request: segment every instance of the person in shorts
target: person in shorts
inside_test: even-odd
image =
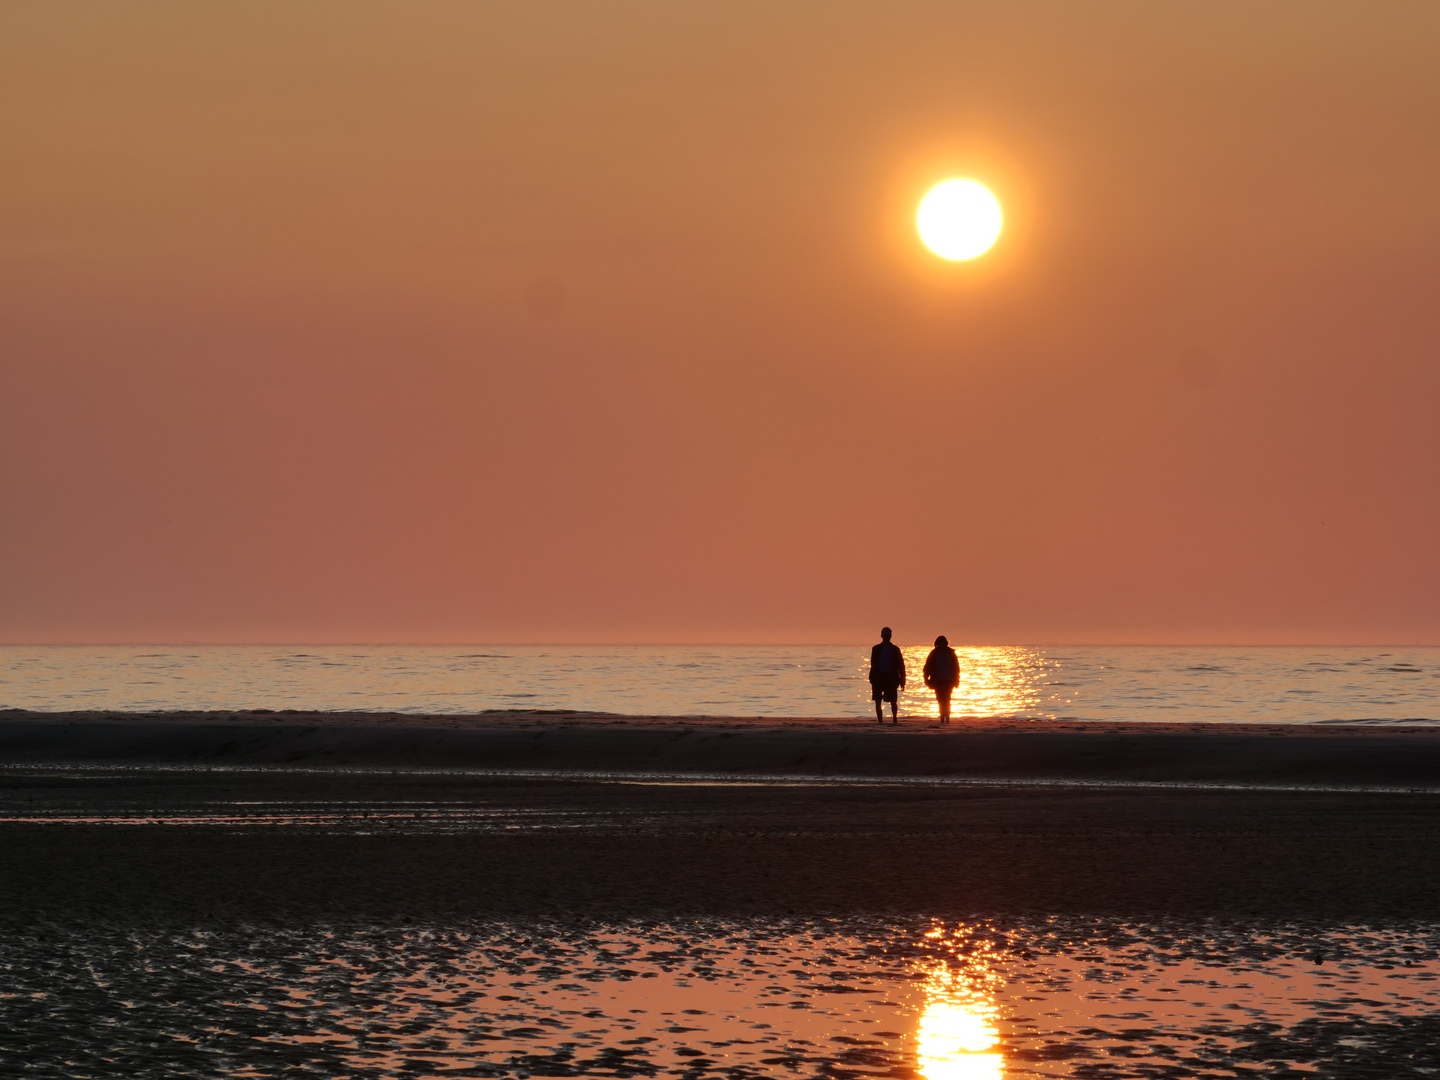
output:
[[[900,648],[891,642],[892,631],[888,626],[881,629],[882,641],[872,648],[870,666],[868,678],[872,688],[872,696],[875,706],[877,722],[883,723],[883,702],[890,702],[893,723],[898,723],[898,692],[906,686],[906,679],[904,658]]]

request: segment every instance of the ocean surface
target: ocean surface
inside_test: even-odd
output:
[[[230,1077],[496,1077],[571,1076],[722,1078],[798,1077],[987,1080],[1010,1078],[1422,1077],[1440,1072],[1440,934],[1434,924],[1386,927],[1279,925],[1247,927],[1044,918],[1009,923],[914,920],[721,921],[206,928],[180,932],[94,924],[18,928],[0,940],[0,1065],[8,1075],[72,1079],[123,1076]]]
[[[806,716],[845,717],[869,715],[868,646],[304,646],[125,646],[0,646],[0,708],[43,710],[367,710],[409,713],[469,713],[492,709],[582,710],[634,715]],[[955,717],[1194,722],[1440,722],[1440,648],[1004,647],[961,647],[962,681],[953,698]],[[911,679],[901,699],[902,716],[935,716],[935,702],[918,677],[928,647],[905,647]]]

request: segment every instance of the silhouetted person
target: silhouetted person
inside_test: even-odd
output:
[[[906,680],[904,659],[900,648],[891,642],[891,629],[887,626],[881,630],[882,641],[872,648],[869,677],[878,722],[883,723],[883,702],[887,701],[891,704],[892,722],[898,723],[898,692],[906,686]]]
[[[945,636],[941,635],[935,639],[935,646],[925,661],[923,672],[924,683],[935,692],[942,724],[950,723],[951,695],[959,681],[959,665],[957,655]]]

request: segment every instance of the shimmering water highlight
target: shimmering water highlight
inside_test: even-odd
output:
[[[1005,1077],[1421,1076],[1440,1066],[1440,984],[1436,926],[1238,928],[1209,924],[1151,924],[1052,918],[1019,923],[855,920],[487,924],[219,929],[165,932],[99,926],[23,929],[0,940],[0,1065],[37,1077],[181,1076],[514,1077],[918,1077],[924,1080],[1001,1080]]]
[[[9,647],[0,648],[0,707],[52,710],[299,710],[467,713],[493,709],[558,709],[642,715],[861,716],[869,714],[868,647],[661,646],[321,647]],[[1195,722],[1386,722],[1440,719],[1440,648],[960,647],[961,682],[953,698],[956,718],[972,717]],[[905,647],[911,678],[901,700],[903,716],[934,716],[935,702],[919,678],[927,646]]]

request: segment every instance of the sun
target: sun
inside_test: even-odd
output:
[[[916,225],[921,239],[930,250],[942,258],[955,261],[972,259],[989,250],[1000,234],[1003,218],[1000,204],[988,189],[978,182],[968,179],[949,179],[933,187],[922,200],[916,213]]]

